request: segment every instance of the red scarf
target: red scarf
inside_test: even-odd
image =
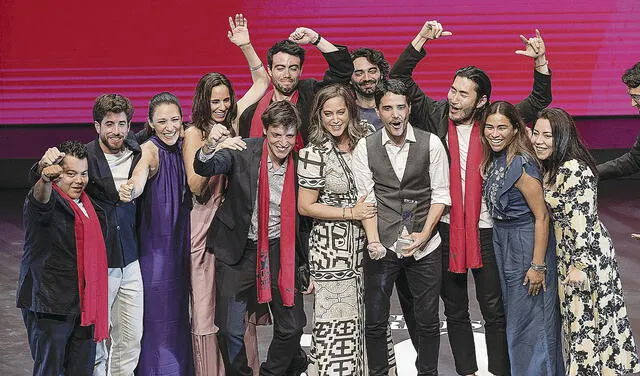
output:
[[[295,220],[296,209],[295,186],[295,173],[292,154],[287,159],[287,164],[282,192],[280,208],[281,221],[280,232],[280,268],[278,280],[280,294],[284,306],[294,306],[295,246],[296,225]],[[267,140],[264,139],[259,175],[258,192],[258,235],[256,272],[257,282],[257,295],[259,304],[272,301],[271,288],[271,278],[269,258],[269,240],[268,233],[270,198],[268,167],[268,149]]]
[[[106,249],[103,235],[99,221],[93,205],[86,193],[82,192],[80,199],[87,213],[87,218],[76,202],[60,189],[57,185],[53,184],[53,188],[68,202],[75,215],[74,222],[80,306],[81,314],[81,326],[95,325],[94,330],[94,341],[99,342],[107,338],[109,334],[108,327],[108,287]]]
[[[252,119],[249,137],[254,137],[259,138],[264,136],[263,131],[264,127],[261,119],[262,115],[271,103],[274,95],[274,90],[272,89],[265,94],[258,103]],[[296,136],[296,142],[293,150],[297,152],[304,147],[304,142],[299,131]],[[297,89],[289,100],[292,104],[296,104],[300,95]]]
[[[451,160],[450,171],[450,191],[452,203],[450,211],[450,242],[449,271],[456,273],[466,273],[468,268],[478,268],[482,267],[478,225],[481,207],[482,193],[482,178],[480,172],[480,166],[483,156],[479,123],[475,121],[471,132],[466,164],[465,189],[464,200],[462,196],[462,185],[460,156],[458,136],[455,124],[449,119],[448,132],[448,141]]]

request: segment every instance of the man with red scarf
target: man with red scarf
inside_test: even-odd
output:
[[[390,72],[390,77],[402,80],[408,87],[412,108],[410,120],[412,125],[436,134],[443,142],[448,151],[450,159],[450,191],[452,203],[450,210],[443,215],[439,227],[443,242],[443,276],[441,296],[444,303],[448,334],[457,372],[461,375],[473,375],[478,370],[472,329],[469,314],[467,283],[467,270],[471,268],[476,286],[476,295],[484,319],[489,371],[497,375],[508,375],[510,371],[506,340],[505,317],[498,271],[492,244],[492,221],[481,195],[482,183],[479,166],[482,158],[482,151],[478,122],[489,103],[492,83],[486,73],[477,67],[471,66],[459,69],[455,75],[446,100],[436,101],[425,95],[412,78],[413,70],[426,53],[422,48],[427,41],[451,34],[436,21],[427,21],[411,43],[400,56]],[[551,75],[545,53],[545,45],[537,29],[536,36],[528,39],[521,35],[526,48],[515,53],[534,59],[534,83],[532,93],[516,106],[525,123],[535,120],[537,113],[551,103]]]
[[[267,52],[267,72],[271,78],[272,88],[266,92],[261,100],[244,111],[239,120],[239,132],[242,137],[262,137],[261,115],[270,104],[277,101],[287,100],[295,104],[301,118],[301,126],[298,136],[296,150],[302,147],[308,136],[309,115],[315,93],[323,86],[333,83],[348,83],[354,68],[347,47],[334,45],[312,29],[301,27],[292,32],[288,40],[277,41]],[[321,82],[314,79],[300,79],[302,73],[305,56],[305,50],[299,45],[313,44],[321,51],[329,67]]]
[[[25,242],[17,293],[17,305],[22,311],[34,364],[33,375],[69,375],[86,376],[92,373],[97,342],[108,337],[108,312],[107,297],[108,293],[106,253],[103,230],[106,231],[104,215],[100,207],[95,206],[84,191],[88,181],[87,147],[77,142],[68,141],[58,145],[55,159],[44,165],[40,178],[27,195],[24,207]]]
[[[216,259],[216,312],[215,323],[219,328],[218,337],[226,372],[230,375],[253,375],[248,365],[244,344],[244,318],[250,300],[257,299],[258,303],[269,303],[273,317],[274,332],[265,363],[261,365],[260,376],[298,375],[306,369],[306,356],[300,359],[299,343],[306,320],[301,292],[296,289],[296,272],[301,242],[296,204],[297,185],[293,150],[301,120],[295,107],[290,101],[277,101],[268,106],[261,117],[265,137],[244,139],[229,137],[225,127],[216,125],[212,129],[203,147],[198,151],[194,163],[195,173],[206,177],[224,173],[229,178],[224,200],[216,213],[207,236],[207,248],[213,249]]]

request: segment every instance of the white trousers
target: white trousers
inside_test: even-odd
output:
[[[107,349],[107,340],[98,343],[96,349],[96,356],[93,376],[133,376],[140,354],[140,343],[143,331],[143,286],[139,263],[137,260],[122,268],[108,268],[109,304],[110,340],[111,344]]]

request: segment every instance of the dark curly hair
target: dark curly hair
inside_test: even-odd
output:
[[[66,156],[73,156],[78,159],[83,159],[87,158],[87,149],[85,145],[77,141],[73,141],[65,141],[58,145],[57,148],[60,152],[65,153]]]
[[[126,113],[127,121],[131,121],[134,113],[133,105],[129,99],[121,95],[111,93],[113,94],[104,94],[96,98],[93,109],[93,121],[100,123],[109,111],[115,114],[123,112]]]
[[[363,57],[367,59],[370,63],[376,65],[380,71],[382,79],[387,79],[390,70],[390,66],[386,59],[381,51],[369,48],[358,48],[350,53],[352,62],[353,61],[358,58]]]
[[[300,68],[302,68],[304,62],[305,56],[305,50],[297,44],[289,40],[283,40],[276,43],[269,49],[267,53],[267,58],[268,66],[271,70],[273,62],[273,57],[276,53],[282,52],[298,57],[300,60]]]
[[[621,79],[626,86],[630,88],[635,88],[640,86],[640,61],[624,73]]]

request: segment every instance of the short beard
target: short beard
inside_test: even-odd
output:
[[[374,96],[376,90],[380,87],[381,81],[382,80],[378,80],[375,85],[371,90],[371,93],[366,90],[362,89],[360,85],[351,82],[351,84],[355,91],[357,95],[361,96],[368,99],[372,99]]]
[[[298,85],[297,81],[296,84],[290,89],[286,89],[279,83],[275,81],[274,80],[273,85],[276,91],[277,91],[283,95],[288,97],[291,96],[297,89]]]
[[[123,138],[121,146],[119,148],[115,148],[111,147],[106,137],[102,138],[101,136],[100,140],[103,145],[109,150],[115,153],[118,153],[124,150],[125,147],[124,138]]]

